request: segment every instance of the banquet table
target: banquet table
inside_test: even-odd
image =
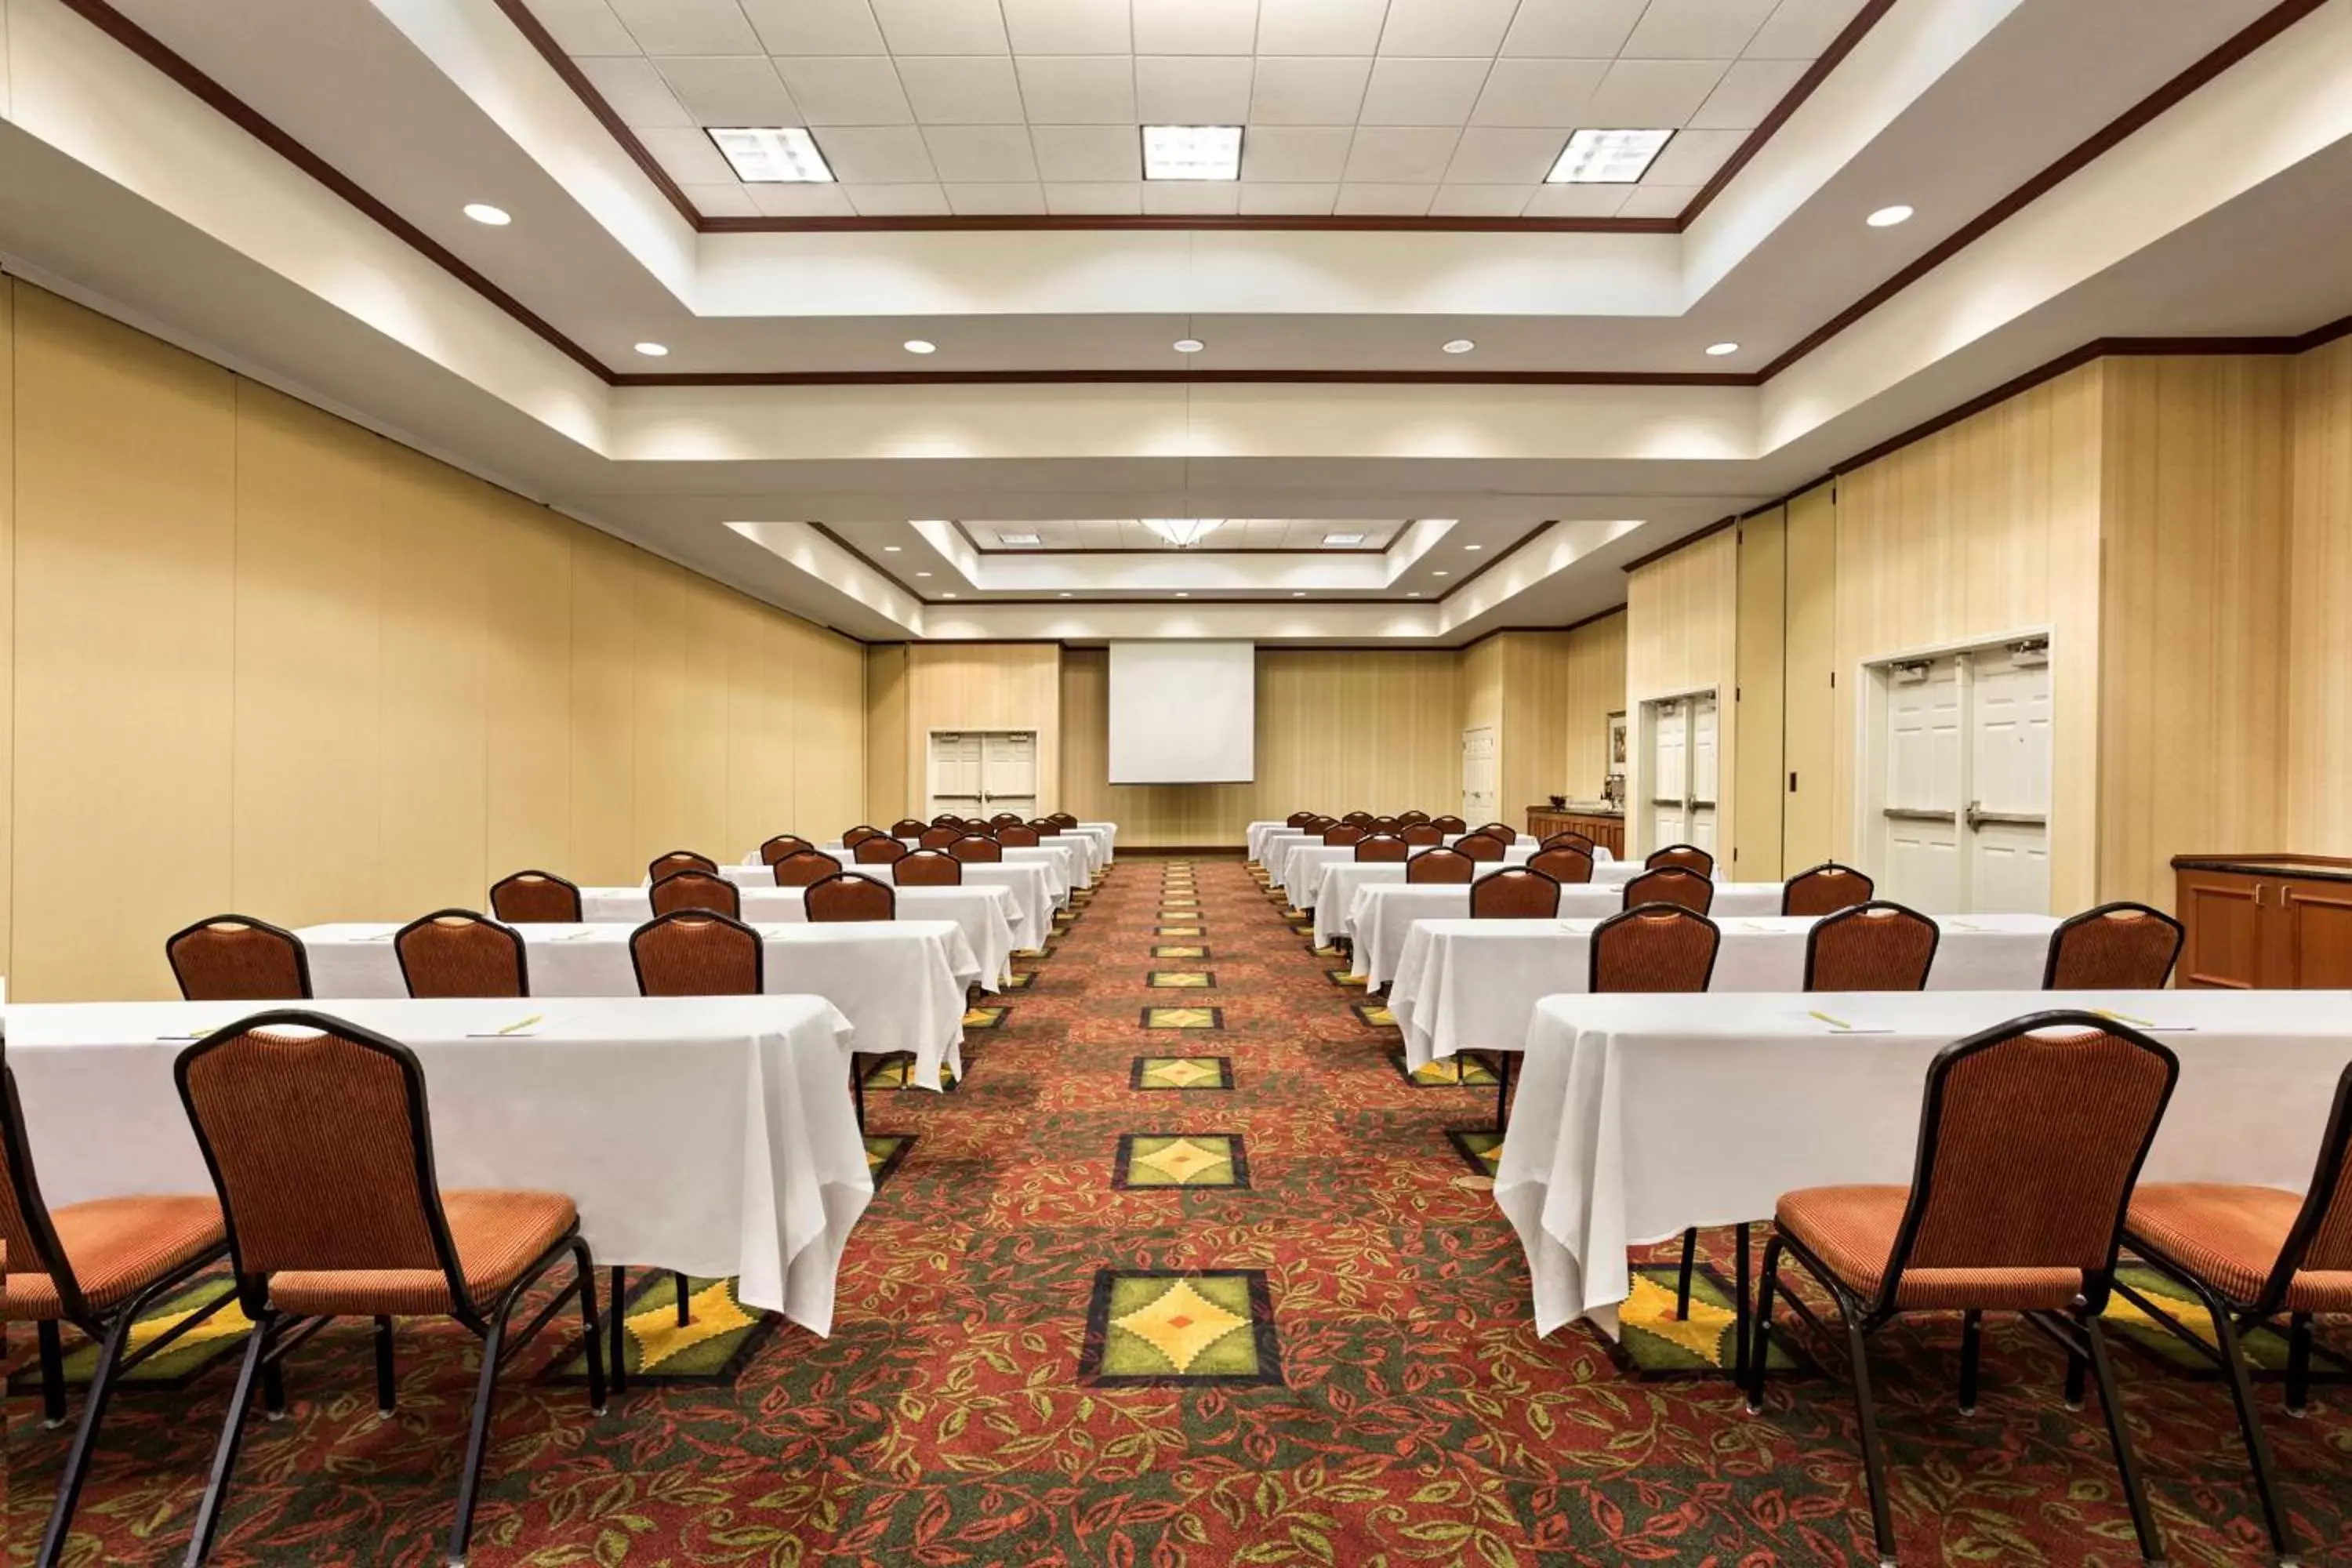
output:
[[[1000,886],[1011,890],[1014,903],[1011,911],[1016,951],[1033,951],[1042,947],[1049,938],[1055,901],[1050,890],[1050,879],[1045,866],[996,863],[971,863],[964,865],[962,887]],[[756,855],[750,863],[719,867],[719,875],[744,890],[776,889],[772,868],[758,861]],[[856,864],[847,851],[825,851],[843,865],[843,868],[895,886],[895,876],[889,865],[877,863]]]
[[[414,1049],[424,1068],[437,1179],[444,1187],[557,1190],[572,1197],[597,1262],[738,1278],[742,1300],[829,1333],[841,1248],[874,1191],[847,1083],[851,1027],[839,1010],[814,996],[585,1000],[347,1000],[299,1005],[390,1037]],[[214,1191],[173,1081],[173,1060],[194,1036],[281,1004],[170,1003],[10,1005],[0,1016],[46,1197],[53,1205],[134,1194],[209,1194]],[[541,1021],[526,1031],[498,1032],[536,1013]]]
[[[1325,846],[1320,835],[1284,833],[1268,839],[1268,859],[1263,863],[1269,874],[1269,884],[1282,889],[1295,902],[1301,892],[1310,893],[1321,866],[1336,858],[1352,858],[1352,846]],[[1518,834],[1506,842],[1507,859],[1515,853],[1523,859],[1534,854],[1539,842],[1529,835]],[[1448,835],[1441,842],[1449,847],[1468,835]],[[1346,850],[1345,856],[1335,856],[1334,851]]]
[[[1408,934],[1387,1005],[1403,1033],[1408,1065],[1415,1068],[1464,1049],[1510,1050],[1524,1043],[1536,1004],[1549,995],[1586,991],[1591,936],[1599,920],[1465,920],[1418,921]],[[2038,914],[1972,914],[1946,918],[1927,983],[1930,991],[2025,989],[2040,984],[2054,918]],[[1721,938],[1709,990],[1717,993],[1801,993],[1806,939],[1816,918],[1774,916],[1718,919]]]
[[[764,982],[768,994],[819,996],[835,1005],[856,1031],[856,1050],[867,1053],[913,1052],[917,1060],[909,1080],[940,1089],[942,1062],[961,1078],[961,1047],[967,986],[982,978],[979,962],[953,921],[898,920],[889,921],[755,925],[762,939]],[[634,997],[639,994],[629,943],[635,928],[625,924],[536,924],[522,926],[532,998]],[[308,927],[295,932],[307,951],[314,994],[321,998],[399,998],[407,993],[392,940],[396,926],[346,923]]]
[[[2338,1077],[2352,1051],[2352,992],[2200,990],[2062,994],[2026,989],[1792,996],[1553,995],[1538,1005],[1527,1033],[1517,1099],[1500,1158],[1494,1195],[1527,1250],[1539,1334],[1585,1316],[1612,1336],[1631,1284],[1627,1247],[1667,1239],[1689,1226],[1768,1220],[1781,1193],[1808,1186],[1911,1181],[1927,1065],[1943,1046],[2013,1018],[2057,1007],[2106,1010],[2147,1031],[2180,1058],[2180,1077],[2141,1174],[2142,1181],[2231,1182],[2305,1191]]]
[[[1459,885],[1407,884],[1397,879],[1366,880],[1351,896],[1345,917],[1335,921],[1336,929],[1352,942],[1351,973],[1365,976],[1367,986],[1375,989],[1394,982],[1411,929],[1422,921],[1469,918],[1468,889]],[[1717,919],[1778,915],[1783,890],[1782,883],[1717,883],[1711,912]],[[1562,887],[1559,913],[1560,919],[1602,920],[1623,909],[1623,882],[1599,880],[1594,883]],[[1318,931],[1327,910],[1318,906]]]
[[[1087,851],[1078,844],[1066,846],[1001,848],[1001,861],[967,863],[967,881],[974,869],[988,865],[1035,869],[1041,874],[1049,909],[1068,906],[1073,889],[1087,885],[1083,868]],[[846,868],[866,871],[872,866],[856,863],[854,851],[837,843],[815,846],[818,851],[836,859]],[[760,858],[756,850],[745,859],[748,865],[758,865]]]
[[[1354,846],[1327,846],[1317,844],[1297,847],[1291,852],[1286,864],[1288,880],[1285,890],[1295,908],[1319,909],[1327,877],[1336,869],[1388,869],[1401,881],[1403,875],[1403,862],[1356,862]],[[1505,847],[1502,862],[1477,862],[1480,866],[1525,864],[1537,851],[1537,842],[1524,838]],[[1425,848],[1415,848],[1408,858],[1427,852]]]
[[[1079,838],[1089,846],[1089,879],[1098,878],[1115,859],[1116,825],[1108,823],[1079,823],[1074,827],[1063,829],[1060,837]]]
[[[1010,888],[974,885],[956,887],[919,886],[895,889],[896,907],[899,919],[954,921],[977,957],[988,990],[1012,975],[1011,952],[1019,945],[1013,926],[1014,900]],[[583,920],[589,923],[622,922],[639,925],[651,918],[650,894],[643,888],[582,888]],[[753,925],[805,923],[804,889],[770,886],[740,889],[741,919]]]

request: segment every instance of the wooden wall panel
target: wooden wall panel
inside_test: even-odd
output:
[[[1837,513],[1834,484],[1822,484],[1794,498],[1787,505],[1784,543],[1783,768],[1797,783],[1785,794],[1782,816],[1783,871],[1801,870],[1831,858],[1842,838],[1834,816],[1836,759]]]
[[[1568,651],[1562,700],[1565,791],[1573,798],[1588,801],[1600,800],[1610,765],[1607,752],[1608,715],[1626,710],[1626,616],[1619,612],[1564,633]]]
[[[15,617],[16,555],[14,458],[15,422],[15,283],[0,276],[0,987],[7,983],[13,910],[14,703],[8,700],[15,688]],[[0,70],[5,69],[5,42],[0,38]]]
[[[1629,718],[1628,800],[1638,804],[1643,797],[1643,760],[1647,748],[1641,729],[1640,704],[1656,697],[1712,687],[1718,693],[1718,841],[1727,843],[1738,808],[1737,726],[1731,721],[1731,695],[1737,681],[1738,543],[1735,532],[1727,529],[1630,574],[1628,587],[1627,639],[1627,693]],[[1627,821],[1627,851],[1639,854],[1659,847],[1643,841],[1640,810],[1630,809]]]
[[[1743,521],[1737,529],[1738,564],[1736,697],[1732,706],[1737,731],[1737,817],[1732,821],[1731,860],[1740,880],[1772,880],[1782,876],[1783,808],[1786,786],[1784,732],[1784,662],[1786,637],[1786,507],[1779,507]]]
[[[1056,644],[937,643],[911,645],[907,651],[906,779],[900,806],[906,815],[928,816],[929,735],[935,731],[969,730],[1034,731],[1037,734],[1040,812],[1059,810],[1060,771],[1061,650]]]
[[[563,871],[583,883],[614,883],[636,879],[654,853],[635,856],[635,682],[636,607],[632,552],[617,541],[577,540],[572,548],[571,681],[572,833]]]
[[[866,716],[866,821],[887,829],[892,822],[908,815],[908,647],[895,644],[870,647],[865,654]]]
[[[561,871],[572,865],[573,762],[572,524],[477,482],[461,490],[460,522],[480,539],[485,605],[485,721],[486,727],[485,874],[493,881],[524,868]]]
[[[1503,710],[1498,818],[1521,828],[1528,809],[1545,805],[1551,793],[1566,793],[1570,647],[1566,632],[1507,632],[1491,640],[1503,650]]]
[[[2292,496],[2283,826],[2273,847],[2337,855],[2352,854],[2352,338],[2301,355],[2292,370]]]

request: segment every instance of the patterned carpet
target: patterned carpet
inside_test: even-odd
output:
[[[1641,1271],[1623,1346],[1576,1327],[1537,1341],[1517,1245],[1491,1205],[1491,1077],[1408,1079],[1392,1026],[1234,861],[1162,862],[1130,855],[967,1047],[968,1078],[947,1096],[873,1087],[870,1153],[883,1187],[850,1243],[830,1340],[743,1312],[725,1281],[689,1280],[695,1321],[678,1329],[668,1276],[634,1278],[629,1355],[642,1380],[601,1422],[583,1411],[573,1346],[555,1340],[516,1369],[501,1402],[472,1560],[478,1565],[1122,1564],[1749,1564],[1867,1562],[1868,1523],[1849,1397],[1801,1359],[1755,1419],[1712,1369],[1727,1342],[1727,1237],[1714,1237],[1690,1322],[1673,1321],[1669,1253]],[[1900,1542],[1906,1562],[2115,1564],[2137,1560],[2097,1414],[2064,1411],[2056,1355],[2025,1330],[1991,1329],[1979,1414],[1956,1415],[1957,1319],[1890,1332],[1877,1365]],[[289,1363],[290,1417],[252,1429],[216,1563],[434,1564],[449,1514],[475,1344],[454,1329],[403,1325],[402,1408],[389,1424],[375,1416],[365,1325],[330,1330]],[[71,1548],[75,1566],[178,1561],[225,1396],[236,1331],[229,1321],[116,1402]],[[2174,1563],[2255,1563],[2263,1544],[2225,1392],[2165,1349],[2123,1355],[2124,1396]],[[2313,1561],[2352,1560],[2352,1429],[2331,1386],[2306,1420],[2287,1421],[2263,1387],[2287,1497]],[[9,1544],[29,1557],[66,1439],[42,1431],[20,1375],[7,1405]]]

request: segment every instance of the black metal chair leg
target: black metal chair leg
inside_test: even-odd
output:
[[[2114,1452],[2125,1487],[2142,1556],[2151,1565],[2163,1562],[2162,1542],[2146,1498],[2145,1490],[2126,1432],[2124,1415],[2116,1391],[2111,1367],[2097,1315],[2083,1306],[2074,1314],[2084,1337]]]
[[[250,1333],[184,1562],[185,1568],[200,1568],[207,1558],[217,1533],[242,1436],[269,1344],[275,1337],[276,1316],[265,1311]]]
[[[1778,1235],[1768,1240],[1764,1254],[1753,1325],[1748,1363],[1748,1408],[1750,1414],[1761,1414],[1766,1373],[1769,1358],[1772,1305],[1781,1247]]]
[[[493,1318],[483,1343],[481,1367],[460,1474],[457,1505],[446,1557],[448,1568],[464,1568],[478,1495],[498,1374],[507,1329],[519,1289],[510,1289]]]
[[[1678,1321],[1687,1321],[1696,1258],[1696,1227],[1689,1227],[1684,1232],[1677,1292],[1676,1317]]]
[[[675,1302],[677,1325],[682,1328],[691,1324],[690,1288],[688,1276],[684,1272],[673,1270],[672,1275],[676,1303]]]
[[[64,1377],[62,1339],[59,1324],[54,1319],[37,1321],[36,1331],[43,1404],[43,1418],[46,1428],[55,1429],[63,1426],[67,1416],[67,1396]]]
[[[2312,1349],[2311,1315],[2298,1312],[2290,1317],[2289,1354],[2286,1374],[2286,1410],[2289,1416],[2302,1417],[2308,1409],[2310,1363]]]
[[[584,1241],[575,1237],[571,1247],[578,1279],[583,1327],[583,1341],[587,1367],[592,1413],[602,1416],[607,1408],[604,1348],[596,1293],[595,1271],[592,1256]]]
[[[2089,1370],[2084,1357],[2070,1350],[2067,1355],[2067,1364],[2064,1389],[2064,1403],[2067,1410],[2079,1412],[2084,1406],[2086,1374]]]
[[[1846,1323],[1858,1415],[1858,1426],[1873,1518],[1874,1540],[1882,1565],[1895,1563],[1895,1535],[1890,1505],[1886,1497],[1885,1461],[1876,1427],[1874,1405],[1867,1364],[1866,1335],[1853,1309],[1859,1304],[1842,1300],[1839,1304]]]
[[[261,1378],[266,1418],[272,1422],[282,1421],[289,1411],[282,1366],[275,1360],[265,1363],[261,1370]]]
[[[1965,1311],[1958,1406],[1961,1415],[1974,1415],[1977,1409],[1981,1340],[1981,1310],[1971,1309]]]
[[[396,1409],[396,1384],[393,1319],[380,1314],[375,1320],[374,1343],[378,1409],[380,1416],[390,1417]]]
[[[611,1270],[607,1309],[609,1322],[609,1345],[608,1364],[613,1394],[616,1396],[625,1393],[626,1382],[625,1346],[625,1270],[624,1266],[614,1265]]]
[[[37,1568],[53,1568],[63,1553],[68,1530],[90,1463],[93,1442],[116,1384],[116,1373],[135,1314],[126,1310],[112,1321],[101,1343],[79,1426],[70,1448],[37,1561]]]
[[[1513,1053],[1496,1051],[1491,1053],[1497,1084],[1496,1112],[1495,1131],[1498,1133],[1507,1132],[1508,1122],[1508,1106],[1510,1078],[1510,1059]]]
[[[852,1052],[850,1056],[850,1071],[856,1124],[863,1136],[866,1129],[865,1081],[858,1053]]]
[[[2286,1515],[2275,1492],[2273,1456],[2254,1406],[2252,1391],[2242,1350],[2230,1310],[2217,1299],[2205,1293],[2219,1353],[2229,1380],[2260,1501],[2274,1554],[2283,1564],[2294,1560],[2295,1550]]]
[[[1749,1312],[1751,1226],[1746,1221],[1735,1226],[1736,1248],[1735,1277],[1735,1386],[1746,1387],[1752,1328]]]

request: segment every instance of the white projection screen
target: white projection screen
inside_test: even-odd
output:
[[[1247,783],[1255,778],[1255,644],[1248,642],[1158,641],[1108,644],[1108,774],[1112,784]]]

